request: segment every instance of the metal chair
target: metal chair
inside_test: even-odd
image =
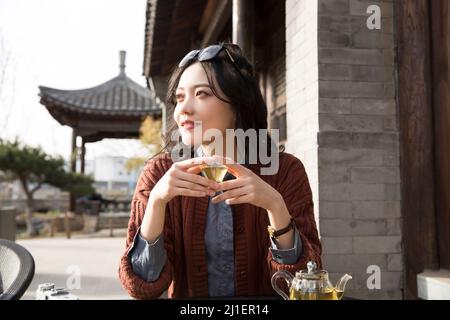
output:
[[[14,242],[0,238],[0,300],[16,300],[20,299],[27,289],[33,279],[35,270],[35,265],[33,257],[25,248]]]

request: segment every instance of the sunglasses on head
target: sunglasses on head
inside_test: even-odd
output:
[[[199,62],[212,60],[214,58],[223,50],[225,50],[225,51],[232,62],[236,67],[237,67],[234,59],[228,49],[222,45],[212,45],[202,49],[193,50],[186,55],[181,61],[178,65],[180,68],[185,66],[191,61],[195,59]]]

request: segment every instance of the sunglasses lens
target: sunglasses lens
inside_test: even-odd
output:
[[[185,66],[189,61],[196,57],[200,50],[194,50],[190,52],[181,60],[181,61],[178,66],[181,67]]]
[[[199,57],[199,61],[205,61],[213,59],[214,57],[218,55],[222,48],[222,46],[218,45],[211,45],[200,52]]]

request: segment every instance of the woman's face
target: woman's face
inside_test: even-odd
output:
[[[205,131],[209,129],[217,129],[221,131],[225,140],[225,129],[234,129],[234,112],[229,104],[217,98],[213,93],[208,82],[207,76],[205,71],[200,63],[196,62],[187,68],[182,74],[175,94],[177,102],[173,116],[181,133],[183,143],[187,145],[192,145],[207,144],[212,141],[206,141],[202,138]],[[197,142],[194,139],[194,121],[201,121],[202,127],[202,137],[196,137]],[[228,98],[217,88],[219,96]]]

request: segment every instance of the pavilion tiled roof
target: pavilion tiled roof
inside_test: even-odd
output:
[[[78,90],[62,90],[43,86],[39,86],[41,103],[47,106],[62,108],[68,111],[85,114],[132,116],[157,115],[161,113],[161,107],[152,96],[151,92],[147,88],[143,87],[125,75],[125,52],[121,52],[121,58],[120,71],[119,75],[104,83],[94,87]]]

